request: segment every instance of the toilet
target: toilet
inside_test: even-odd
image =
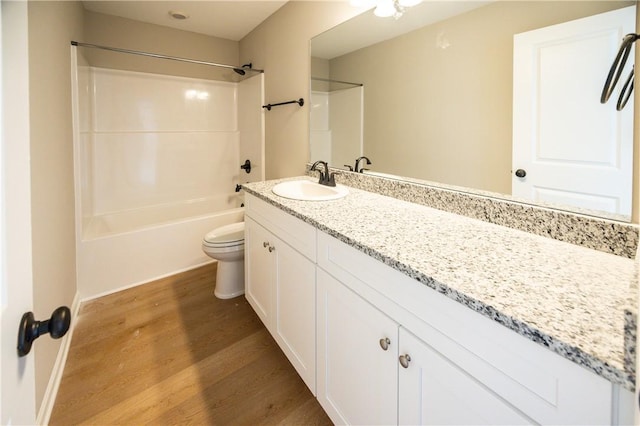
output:
[[[244,222],[239,222],[217,228],[205,235],[202,242],[202,248],[205,253],[212,258],[218,261],[215,290],[214,292],[215,296],[221,299],[229,299],[244,294]]]

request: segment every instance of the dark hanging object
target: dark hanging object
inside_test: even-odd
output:
[[[602,104],[606,103],[612,94],[617,83],[622,73],[634,43],[640,38],[640,35],[631,33],[626,35],[623,39],[622,43],[607,76],[601,95],[600,101]],[[630,74],[625,83],[617,103],[616,109],[619,111],[623,109],[627,102],[633,90],[634,68],[632,67]]]

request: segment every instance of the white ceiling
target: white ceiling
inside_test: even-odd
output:
[[[135,20],[237,41],[240,40],[288,1],[261,0],[255,1],[246,0],[224,1],[213,0],[207,1],[185,1],[177,0],[159,1],[153,0],[113,1],[83,0],[85,9],[92,11],[131,19]],[[176,20],[169,15],[169,11],[174,11],[189,15],[187,20]]]

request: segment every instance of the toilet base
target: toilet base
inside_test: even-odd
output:
[[[244,294],[244,258],[236,261],[218,261],[214,294],[218,299],[230,299]]]

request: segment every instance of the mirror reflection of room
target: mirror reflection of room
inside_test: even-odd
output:
[[[330,166],[348,170],[358,156],[366,155],[372,161],[371,172],[493,193],[537,204],[549,205],[630,221],[632,205],[633,141],[633,104],[618,112],[614,103],[600,104],[602,85],[624,35],[635,31],[635,2],[626,1],[497,1],[493,2],[424,2],[407,10],[400,18],[378,18],[371,10],[314,38],[311,43],[311,161],[328,158]],[[348,91],[359,92],[347,101],[343,99]],[[351,41],[349,35],[356,35],[359,41]]]

